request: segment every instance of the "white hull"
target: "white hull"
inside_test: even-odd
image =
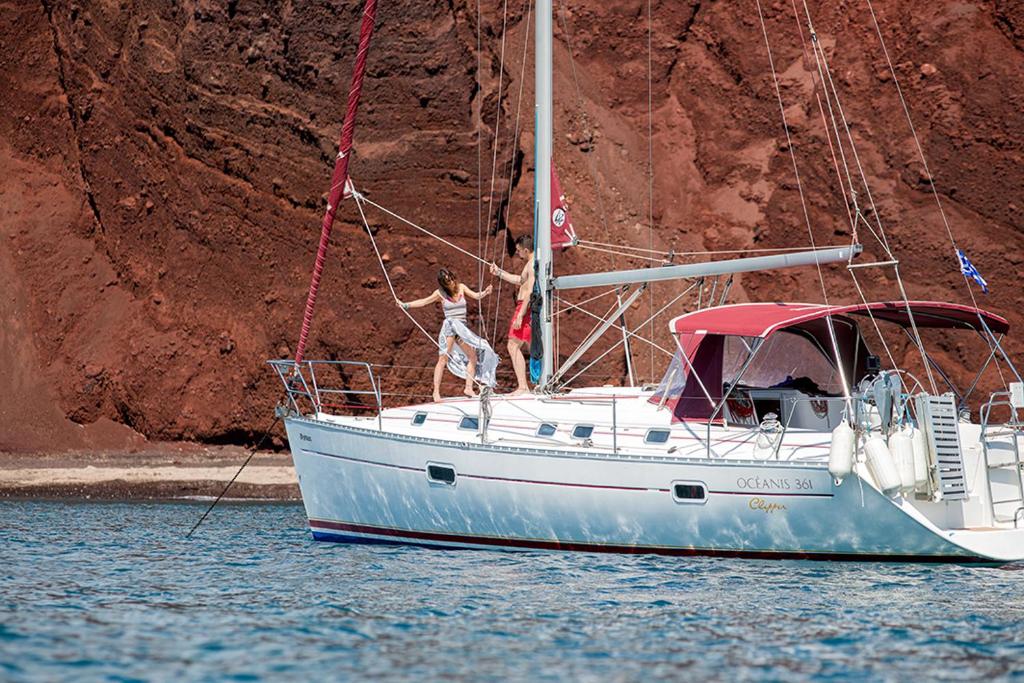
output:
[[[866,471],[835,486],[821,456],[821,433],[812,435],[817,444],[796,443],[770,460],[741,459],[741,453],[711,459],[697,439],[702,458],[626,446],[619,449],[539,447],[501,438],[482,444],[473,433],[415,435],[406,428],[387,428],[388,416],[407,426],[416,408],[385,410],[384,419],[291,417],[285,421],[311,530],[317,540],[410,543],[436,546],[815,559],[984,562],[1017,560],[1024,558],[1024,529],[942,529],[904,497],[889,498],[875,489]],[[676,482],[699,482],[707,488],[704,500],[679,501],[674,495]],[[455,469],[454,484],[428,480],[427,467],[432,463]],[[457,413],[476,414],[475,401],[441,405]],[[807,461],[793,455],[817,450]],[[722,437],[716,443],[745,441]]]

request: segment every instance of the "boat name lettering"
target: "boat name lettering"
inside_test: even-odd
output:
[[[783,478],[742,477],[737,479],[736,484],[739,489],[758,490],[813,490],[813,484],[809,478],[799,478],[795,479]]]
[[[312,438],[309,436],[305,434],[301,433],[299,433],[299,439],[303,441],[312,442]]]
[[[750,499],[748,504],[751,510],[761,511],[767,514],[772,514],[778,511],[783,511],[787,510],[786,506],[780,503],[769,502],[762,498],[755,497]]]

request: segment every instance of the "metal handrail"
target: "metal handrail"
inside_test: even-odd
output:
[[[991,511],[993,521],[996,521],[995,505],[1016,501],[1024,504],[1024,480],[1022,476],[1020,452],[1017,440],[1024,428],[1018,418],[1018,408],[1013,405],[1010,392],[992,392],[989,399],[980,409],[981,427],[980,437],[985,467],[985,476]],[[989,430],[989,419],[994,408],[1002,406],[1008,407],[1010,411],[1010,421],[1004,423],[1003,427],[1008,427],[1013,446],[1015,478],[1019,494],[1019,498],[996,501],[992,493],[991,470],[994,469],[990,462],[988,442]],[[1014,514],[1013,522],[1015,529],[1018,524],[1021,508],[1017,508]],[[995,467],[1008,467],[1012,463],[1006,463]],[[1001,432],[1000,437],[1007,434]]]
[[[287,396],[295,413],[302,414],[302,398],[306,399],[315,413],[322,412],[323,403],[322,395],[344,394],[374,396],[379,429],[382,429],[382,398],[380,386],[371,364],[364,361],[336,360],[304,360],[299,364],[287,359],[277,359],[268,361],[284,384]],[[316,371],[317,366],[350,367],[359,367],[365,370],[370,384],[369,390],[322,387],[322,382],[317,382]]]

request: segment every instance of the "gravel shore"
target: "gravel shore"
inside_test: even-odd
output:
[[[248,456],[248,450],[234,446],[210,447],[171,443],[127,452],[0,453],[0,498],[55,498],[124,500],[211,497],[219,495]],[[257,452],[228,491],[227,497],[266,500],[300,500],[298,484],[289,453]]]

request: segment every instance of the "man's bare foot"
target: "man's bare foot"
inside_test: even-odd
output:
[[[435,392],[433,395],[433,400],[436,404],[437,403],[442,401],[442,397],[439,393]]]
[[[473,398],[477,397],[477,395],[473,390],[471,387],[466,387],[468,388],[465,388],[463,393],[468,397]]]
[[[529,388],[518,388],[509,394],[511,396],[516,396],[529,394],[530,392]]]

